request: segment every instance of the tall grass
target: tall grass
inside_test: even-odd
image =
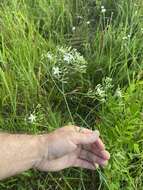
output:
[[[143,16],[142,0],[113,1],[109,0],[104,1],[96,0],[59,0],[8,0],[0,2],[0,128],[2,131],[35,133],[49,132],[68,123],[75,123],[78,125],[93,129],[97,128],[101,131],[101,136],[111,154],[111,160],[107,169],[100,169],[95,172],[92,172],[79,169],[70,169],[57,173],[44,173],[36,171],[29,171],[0,183],[0,189],[16,189],[20,190],[33,189],[45,190],[46,189],[69,189],[74,190],[91,189],[107,189],[114,190],[118,189],[131,190],[141,190],[143,185],[143,120],[142,111],[143,99],[142,101],[143,90],[142,86],[143,66],[142,56],[143,54],[143,46],[142,42],[143,34],[142,14]],[[51,63],[47,60],[41,61],[42,55],[50,52],[56,55],[57,51],[57,47],[71,47],[77,49],[87,62],[87,68],[86,73],[82,73],[78,72],[70,76],[68,83],[64,83],[55,79],[50,71],[54,64],[58,64],[58,61]],[[97,84],[104,85],[106,77],[112,78],[112,87],[106,93],[105,102],[102,102],[96,91]],[[30,124],[27,118],[32,113],[36,115],[36,122]],[[121,97],[117,97],[115,91],[120,86],[122,95]],[[106,12],[102,14],[101,6],[106,7]]]

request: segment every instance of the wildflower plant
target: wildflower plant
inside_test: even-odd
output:
[[[114,86],[112,83],[112,78],[108,77],[104,77],[106,78],[103,78],[102,83],[97,85],[96,86],[94,90],[93,90],[90,88],[87,93],[87,96],[93,99],[97,99],[98,100],[102,103],[106,102],[106,101],[108,97],[108,95],[112,93],[112,90]]]
[[[48,182],[37,172],[33,174],[33,170],[26,174],[26,178],[30,176],[31,181],[26,188],[30,189],[32,184],[33,189],[71,189],[91,189],[96,186],[94,182],[96,179],[98,189],[122,190],[143,189],[143,140],[143,97],[143,63],[142,59],[143,51],[142,39],[143,35],[143,26],[141,21],[143,13],[142,0],[132,1],[103,1],[93,0],[85,1],[79,0],[78,3],[64,0],[48,1],[41,1],[32,6],[32,0],[26,1],[21,1],[10,0],[6,1],[1,1],[1,39],[0,66],[0,122],[1,130],[13,132],[19,131],[37,134],[38,133],[49,132],[66,124],[73,124],[99,130],[108,149],[111,154],[111,158],[108,167],[103,170],[98,169],[98,173],[92,176],[85,171],[81,171],[78,179],[79,171],[73,170],[71,179],[68,178],[69,171],[57,174],[51,174],[47,176]],[[7,184],[9,189],[19,189],[25,188],[25,178],[21,174],[19,183],[10,180],[0,184],[1,189],[7,189]],[[75,49],[68,47],[69,44],[82,50],[83,55]],[[39,182],[35,184],[35,175]],[[87,57],[89,65],[86,60],[83,56]],[[63,180],[59,183],[60,176]]]
[[[119,104],[120,104],[124,103],[122,101],[123,96],[121,88],[118,86],[116,89],[115,86],[113,83],[113,82],[112,78],[108,77],[104,77],[106,78],[103,78],[101,84],[97,84],[94,89],[90,88],[88,90],[86,94],[87,97],[92,99],[94,100],[98,100],[101,104],[104,103],[104,104],[109,101],[108,100],[112,98],[116,100]]]
[[[67,83],[74,80],[74,77],[78,78],[82,76],[82,74],[85,74],[86,72],[87,67],[87,63],[83,56],[75,49],[73,49],[70,47],[57,47],[55,52],[48,51],[47,53],[42,54],[41,60],[45,65],[45,61],[47,64],[47,68],[46,68],[52,77],[52,78],[58,82]]]

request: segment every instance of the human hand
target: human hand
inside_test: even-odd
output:
[[[42,171],[57,171],[70,167],[79,167],[88,169],[95,170],[98,165],[103,166],[107,165],[110,155],[105,149],[105,147],[103,143],[99,137],[99,132],[97,131],[93,131],[85,128],[81,128],[76,126],[67,126],[60,128],[49,134],[40,136],[40,140],[42,147],[42,153],[41,160],[39,161],[35,164],[35,168],[36,168]]]

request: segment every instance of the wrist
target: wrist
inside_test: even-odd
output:
[[[37,135],[36,138],[36,145],[38,153],[37,161],[36,159],[35,162],[32,168],[38,168],[38,167],[42,161],[48,158],[48,134],[44,134],[42,135]]]

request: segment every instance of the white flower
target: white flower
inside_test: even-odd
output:
[[[119,86],[116,90],[115,95],[115,97],[122,98],[122,92]]]
[[[74,25],[72,28],[72,31],[75,31],[76,27]]]
[[[98,88],[97,89],[97,94],[102,97],[104,93],[104,91],[102,89]]]
[[[63,59],[65,61],[69,63],[74,59],[72,55],[69,53],[65,53]]]
[[[78,14],[77,18],[82,19],[83,17],[79,15]]]
[[[105,83],[107,84],[111,84],[112,82],[112,78],[108,77],[105,78]]]
[[[86,24],[89,25],[90,23],[90,21],[87,21]]]
[[[105,80],[105,89],[107,90],[112,88],[113,87],[112,82],[112,78],[108,77],[106,77]]]
[[[47,56],[47,58],[50,60],[52,60],[53,57],[52,56],[48,51]]]
[[[122,39],[125,40],[129,39],[130,37],[131,39],[131,34],[127,34],[129,35],[123,37]]]
[[[104,13],[106,12],[106,10],[104,6],[101,6],[101,12]]]
[[[52,72],[53,70],[53,74],[55,77],[59,77],[59,76],[61,72],[59,68],[60,67],[53,67]]]
[[[100,101],[104,103],[105,101],[106,103],[106,99],[105,98],[101,98],[101,100]]]
[[[41,58],[41,60],[44,60],[45,58],[49,58],[47,59],[52,60],[53,59],[53,55],[49,52],[45,53],[42,53]]]
[[[127,40],[127,36],[125,36],[121,39],[126,40]]]
[[[36,120],[36,116],[34,114],[30,114],[30,117],[29,115],[28,120],[31,122],[29,123],[34,123]]]
[[[63,55],[66,51],[64,47],[63,47],[57,47],[58,51],[62,53]]]
[[[102,86],[100,85],[102,84],[98,84],[96,87],[96,95],[97,95],[102,99],[106,96],[105,93],[105,92]]]
[[[102,14],[103,13],[107,12],[106,11],[105,7],[104,9],[101,9]]]

